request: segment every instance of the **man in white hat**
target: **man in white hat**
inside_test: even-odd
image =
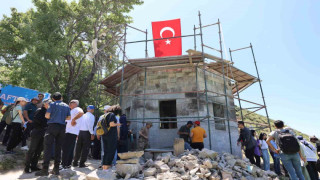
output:
[[[61,164],[63,169],[66,169],[71,168],[71,164],[73,159],[74,154],[74,150],[77,137],[79,134],[80,130],[80,126],[82,119],[82,117],[84,114],[83,110],[79,107],[79,101],[77,100],[71,100],[69,104],[71,116],[71,120],[67,120],[66,131],[64,142],[62,148],[62,162]]]

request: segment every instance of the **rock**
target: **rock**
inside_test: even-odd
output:
[[[190,161],[191,160],[197,160],[199,159],[195,156],[191,154],[190,154],[186,156],[186,159]]]
[[[271,171],[265,171],[265,175],[268,176],[270,176],[272,178],[276,178],[278,176],[275,172]]]
[[[118,160],[117,159],[117,164],[138,164],[139,163],[139,159],[138,158],[134,158],[134,159]]]
[[[158,180],[153,176],[148,176],[150,177],[145,177],[144,180]]]
[[[221,171],[222,177],[223,180],[233,180],[232,173],[225,171]]]
[[[165,163],[161,161],[160,161],[156,161],[155,160],[154,165],[156,168],[161,168],[159,167]]]
[[[116,167],[116,172],[119,176],[124,177],[128,174],[130,174],[130,177],[136,177],[138,175],[141,168],[142,167],[138,164],[117,164]]]
[[[118,156],[121,158],[119,159],[125,160],[125,159],[140,158],[144,153],[144,151],[133,151],[135,152],[120,153],[118,153]]]
[[[169,180],[170,179],[174,179],[178,177],[178,174],[174,173],[167,171],[169,172],[161,173],[157,174],[156,178],[159,180],[163,180],[168,179]]]
[[[218,162],[214,161],[210,162],[212,163],[212,167],[213,169],[217,169],[218,165]]]
[[[231,168],[233,168],[236,163],[236,160],[234,159],[228,159],[227,162],[229,166],[230,164]]]
[[[188,161],[185,165],[185,169],[186,167],[189,171],[190,170],[194,169],[197,165],[197,164],[191,161]]]
[[[111,171],[96,170],[90,173],[86,176],[86,180],[112,180],[116,179],[116,173],[115,173]]]
[[[179,159],[177,160],[175,160],[175,165],[180,168],[184,168],[184,163]]]
[[[206,167],[211,169],[213,166],[210,159],[206,159],[203,161],[203,165],[207,166]]]
[[[191,176],[194,176],[199,169],[197,166],[196,168],[195,168],[191,170],[189,171],[191,172],[189,172]]]
[[[166,164],[164,164],[160,166],[161,173],[162,172],[166,172],[170,170],[169,166]]]
[[[60,176],[64,179],[70,179],[71,177],[76,175],[76,172],[71,170],[72,169],[68,169],[66,170],[61,170],[60,172]]]
[[[201,149],[203,150],[199,152],[199,157],[202,158],[211,158],[213,161],[217,155],[218,157],[218,153],[212,150],[211,150],[204,148],[205,149]]]
[[[151,159],[147,160],[147,162],[143,165],[146,167],[150,167],[154,166],[154,163],[152,159]]]
[[[144,176],[146,177],[150,176],[154,176],[155,175],[157,170],[155,169],[157,168],[149,168],[145,170],[144,171]]]
[[[236,161],[236,165],[240,166],[242,168],[246,168],[247,166],[246,162],[244,160],[238,159]]]
[[[178,156],[184,152],[184,139],[180,138],[175,138],[174,145],[174,155],[177,156]]]
[[[144,156],[143,154],[144,159],[148,160],[151,159],[152,161],[153,157],[153,153],[149,152],[144,152]]]

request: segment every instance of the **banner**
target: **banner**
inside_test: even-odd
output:
[[[172,56],[177,56],[182,54],[182,40],[180,36],[181,36],[181,26],[180,19],[173,19],[175,20],[160,21],[156,22],[152,22],[152,25],[153,39],[162,39],[153,41],[154,45],[155,57]],[[180,37],[179,38],[165,39],[172,37]]]
[[[8,105],[14,103],[18,97],[23,97],[27,99],[27,101],[30,101],[32,98],[37,97],[40,92],[36,90],[21,87],[9,85],[5,85],[0,84],[0,97],[3,102]],[[43,93],[44,95],[44,99],[46,99],[50,98],[50,94],[48,93]]]

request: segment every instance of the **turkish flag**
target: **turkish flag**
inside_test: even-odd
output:
[[[152,25],[153,39],[162,39],[160,40],[154,40],[154,45],[155,57],[172,56],[181,55],[182,53],[182,41],[180,35],[181,37],[181,26],[180,19],[173,19],[175,20],[160,21],[156,22],[152,22]],[[178,38],[166,39],[170,38],[171,37],[180,37]]]

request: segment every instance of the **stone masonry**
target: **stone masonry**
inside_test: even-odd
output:
[[[146,84],[144,87],[145,79],[145,72],[143,71],[132,76],[124,82],[123,93],[122,107],[128,118],[133,120],[138,118],[142,121],[143,115],[147,121],[159,122],[159,119],[147,119],[150,118],[156,118],[160,117],[159,110],[160,101],[169,100],[176,100],[176,111],[177,117],[203,117],[207,116],[207,112],[206,97],[204,92],[205,88],[204,73],[202,68],[194,66],[188,65],[181,67],[168,66],[153,68],[147,68],[146,73]],[[220,95],[224,93],[223,80],[221,76],[210,72],[206,72],[207,85],[208,93],[208,107],[210,119],[210,133],[207,118],[181,118],[177,119],[177,129],[160,129],[160,123],[154,123],[149,136],[151,148],[173,148],[174,140],[178,137],[177,130],[189,120],[194,121],[201,120],[201,125],[211,137],[211,149],[220,152],[230,152],[229,135],[227,121],[219,119],[214,120],[214,111],[213,103],[223,106],[224,110],[224,117],[226,117],[225,97]],[[241,157],[241,150],[236,141],[238,137],[238,132],[234,107],[234,98],[229,98],[228,104],[229,108],[230,130],[233,154]],[[131,127],[138,138],[138,132],[143,125],[141,122],[136,122],[132,122]],[[206,148],[210,149],[209,137],[207,137],[204,143]],[[232,97],[231,87],[227,84],[227,93],[229,97]],[[144,90],[146,95],[144,96]]]

